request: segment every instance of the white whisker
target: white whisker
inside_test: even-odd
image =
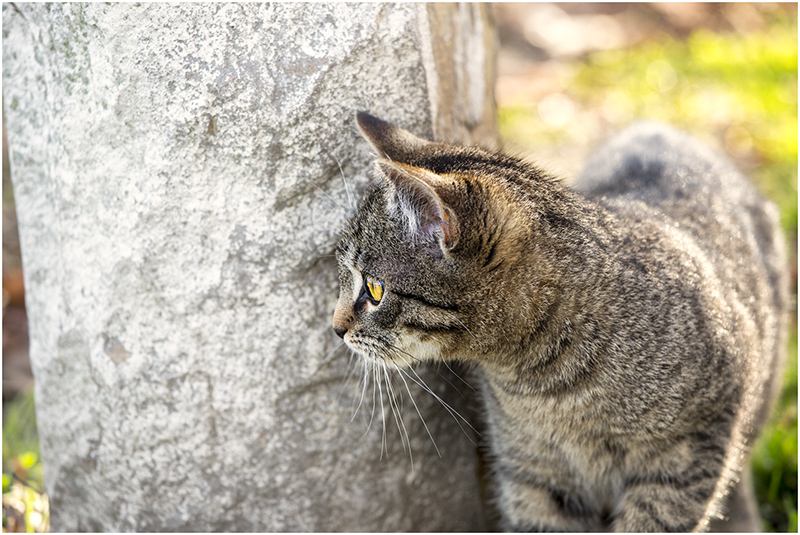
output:
[[[374,374],[373,377],[372,400],[372,409],[370,414],[370,418],[368,424],[367,429],[365,432],[364,436],[366,436],[370,429],[373,421],[376,407],[375,395],[377,390],[374,386]],[[365,381],[369,381],[369,362],[365,361]]]
[[[336,162],[339,168],[343,181],[348,198],[350,205],[350,209],[354,209],[355,207],[352,196],[351,196],[345,176],[341,165],[338,159],[334,154],[330,153]]]
[[[315,184],[310,184],[316,189],[321,192],[334,202],[343,212],[347,213],[347,211],[344,206],[343,206],[334,198]]]
[[[309,377],[309,379],[313,377],[328,363],[337,355],[334,354],[346,344],[342,341],[337,344],[334,348],[325,355],[322,360],[318,366],[315,370]]]
[[[386,366],[384,365],[381,370],[382,374],[382,380],[386,386],[386,390],[390,409],[395,420],[399,432],[401,436],[401,444],[404,450],[406,448],[402,431],[400,428],[400,424],[398,420],[398,416],[395,410],[395,404],[393,400],[394,394],[391,384],[388,379]]]
[[[477,340],[473,333],[469,330],[463,322],[453,314],[443,310],[442,312],[447,315],[454,319],[460,324],[464,327],[464,328],[473,338]]]
[[[364,400],[365,395],[368,381],[368,370],[366,362],[364,362],[362,358],[361,360],[364,366],[364,373],[362,378],[363,386],[361,390],[361,394],[359,402],[351,418],[351,422],[353,421]]]
[[[433,366],[430,362],[422,360],[407,352],[402,350],[397,347],[392,345],[392,349],[406,355],[418,363],[426,366],[433,371],[443,380],[461,395],[462,398],[466,399],[464,395],[459,390],[450,380],[439,372],[437,368]],[[474,392],[476,392],[475,388],[456,373],[444,359],[437,361],[443,363],[450,373],[462,382]]]
[[[375,383],[376,382],[378,390],[378,398],[380,402],[381,410],[382,431],[381,448],[380,460],[383,456],[384,449],[386,449],[387,457],[388,459],[388,448],[386,448],[386,433],[385,414],[385,410],[383,402],[381,383],[378,379],[379,373],[376,368],[373,375],[376,379]]]
[[[471,429],[480,436],[480,434],[469,422],[469,421],[451,407],[429,387],[425,384],[423,380],[402,356],[396,355],[410,367],[406,368],[418,378],[416,379],[407,373],[405,369],[398,367],[398,371],[417,384],[436,399],[450,414],[468,438],[472,441],[468,434],[459,421],[460,419]]]
[[[404,377],[402,373],[399,373],[399,376],[402,380],[411,401],[426,431],[431,440],[438,455],[441,459],[441,454],[435,441],[416,403],[410,390],[409,386]],[[399,366],[393,362],[395,369],[400,372]],[[413,469],[413,460],[412,462],[412,471]]]
[[[402,413],[397,401],[397,397],[394,391],[389,374],[388,367],[384,365],[383,369],[384,377],[386,383],[387,391],[389,395],[389,400],[390,406],[394,415],[396,424],[400,433],[401,443],[405,452],[407,446],[412,469],[412,473],[414,471],[413,456],[411,449],[410,438],[402,417]]]
[[[353,361],[355,355],[351,349],[350,356],[348,362],[346,375],[338,394],[337,399],[339,402],[344,395],[344,394],[350,381],[354,374],[358,364],[358,360]]]
[[[403,417],[403,401],[402,390],[396,390],[390,367],[397,373],[422,424],[437,454],[441,458],[442,454],[411,390],[410,382],[414,383],[435,399],[451,416],[470,442],[476,444],[462,423],[469,427],[476,434],[481,435],[469,421],[439,396],[412,367],[409,361],[421,362],[430,367],[445,381],[455,388],[447,379],[428,363],[393,345],[389,344],[371,358],[361,358],[364,368],[360,386],[361,393],[351,419],[353,421],[361,406],[365,404],[368,383],[372,381],[372,406],[368,424],[364,436],[368,434],[375,416],[376,409],[380,411],[381,425],[380,459],[389,455],[386,416],[386,408],[383,397],[384,388],[388,397],[389,408],[395,421],[403,450],[408,452],[412,474],[415,470],[411,441],[411,435]],[[470,385],[448,367],[453,375],[469,386]]]

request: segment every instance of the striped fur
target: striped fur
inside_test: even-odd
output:
[[[631,128],[598,151],[573,189],[517,158],[476,148],[428,142],[361,112],[358,125],[381,156],[376,165],[377,184],[366,192],[356,214],[343,231],[338,250],[341,291],[332,323],[348,345],[369,360],[389,360],[403,368],[412,359],[477,363],[489,429],[496,497],[506,529],[525,531],[705,531],[713,520],[725,516],[725,503],[741,476],[748,449],[766,415],[782,359],[788,303],[784,253],[775,210],[732,167],[679,132],[663,126],[644,124]],[[386,285],[380,303],[370,302],[354,273],[376,277]]]

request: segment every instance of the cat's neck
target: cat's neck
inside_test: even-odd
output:
[[[567,388],[573,389],[580,383],[589,380],[600,367],[587,343],[606,337],[610,324],[599,318],[608,312],[598,309],[598,303],[614,302],[613,296],[625,294],[625,278],[619,266],[619,252],[627,239],[625,231],[613,214],[598,204],[564,188],[556,187],[557,202],[532,217],[528,214],[530,238],[528,265],[517,269],[515,283],[521,290],[515,310],[518,316],[510,320],[519,329],[496,354],[483,361],[483,367],[490,383],[514,389],[515,385],[525,385],[533,391],[554,393]],[[531,206],[541,206],[543,199],[537,199]]]

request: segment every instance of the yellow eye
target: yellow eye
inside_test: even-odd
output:
[[[367,292],[369,296],[375,303],[379,303],[382,298],[384,290],[384,286],[382,281],[376,279],[366,274],[365,279],[365,284]]]

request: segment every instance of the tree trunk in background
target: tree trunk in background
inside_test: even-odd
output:
[[[333,249],[339,231],[367,182],[373,156],[354,125],[354,111],[363,109],[426,137],[493,143],[494,34],[487,8],[474,5],[374,4],[121,4],[3,4],[4,100],[25,272],[38,421],[53,530],[288,530],[483,530],[475,447],[439,402],[418,388],[411,391],[441,453],[440,459],[406,393],[402,410],[411,440],[414,471],[397,430],[385,391],[382,406],[368,386],[364,402],[351,422],[362,393],[356,359],[351,364],[329,325],[339,291]],[[463,415],[468,403],[432,370],[419,371]],[[381,455],[384,410],[386,445]]]

